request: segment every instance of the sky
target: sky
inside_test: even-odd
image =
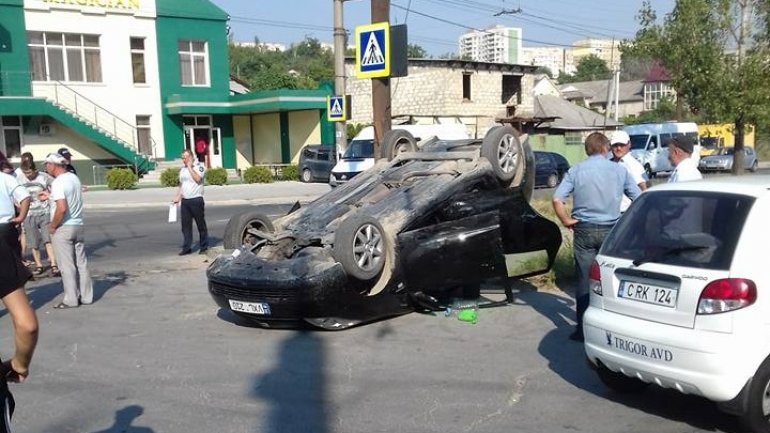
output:
[[[519,27],[523,29],[523,47],[550,46],[569,46],[575,41],[589,37],[603,39],[628,39],[633,37],[638,27],[636,16],[643,0],[391,0],[391,24],[407,24],[409,43],[419,44],[434,56],[457,51],[457,39],[462,33],[475,29],[484,29],[499,24],[508,27]],[[231,16],[230,25],[235,41],[253,41],[256,35],[261,42],[283,43],[287,46],[309,37],[332,44],[333,0],[211,0]],[[343,12],[345,28],[352,32],[356,26],[370,23],[370,0],[345,0]],[[659,18],[671,11],[675,0],[650,0]],[[498,16],[494,15],[503,11],[509,12]]]

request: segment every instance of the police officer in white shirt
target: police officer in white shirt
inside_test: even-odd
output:
[[[182,155],[184,165],[180,171],[179,177],[180,185],[178,192],[173,202],[177,204],[181,202],[181,224],[183,236],[183,245],[179,255],[186,255],[191,253],[192,235],[192,220],[194,219],[199,232],[199,253],[204,254],[208,248],[208,238],[205,217],[205,206],[203,196],[203,189],[205,174],[205,166],[194,158],[191,150],[185,150]]]
[[[637,159],[630,155],[631,141],[629,135],[624,131],[619,130],[611,132],[610,136],[611,153],[612,155],[611,160],[618,163],[624,167],[630,175],[641,191],[645,191],[648,186],[648,180],[645,169]],[[624,195],[621,201],[621,213],[625,212],[631,203],[631,199]]]
[[[698,169],[695,160],[691,158],[694,148],[693,140],[689,137],[683,135],[675,137],[668,142],[669,161],[676,167],[669,177],[668,182],[677,182],[697,180],[702,179],[702,175]]]

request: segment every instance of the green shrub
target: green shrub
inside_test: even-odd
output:
[[[258,167],[252,166],[245,170],[243,174],[243,178],[244,182],[249,184],[256,183],[273,183],[273,176],[271,172],[268,168],[264,167]]]
[[[106,178],[108,188],[114,190],[123,190],[132,188],[135,186],[137,179],[134,173],[130,169],[124,168],[114,168],[107,171]]]
[[[161,174],[160,181],[162,186],[169,187],[174,187],[179,186],[179,176],[180,168],[166,168]]]
[[[227,179],[228,175],[226,169],[222,168],[213,168],[206,171],[205,175],[205,179],[208,185],[224,185],[227,183]]]
[[[294,181],[299,180],[299,167],[296,165],[290,165],[282,168],[281,173],[281,180],[288,181]]]

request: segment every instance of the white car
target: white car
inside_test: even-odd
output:
[[[770,290],[770,263],[767,259],[770,245],[770,176],[752,176],[659,185],[646,192],[633,204],[606,239],[590,271],[591,297],[584,319],[585,348],[587,356],[603,382],[612,389],[623,392],[640,390],[649,384],[675,389],[683,393],[698,395],[719,403],[721,410],[737,415],[755,432],[770,432]]]

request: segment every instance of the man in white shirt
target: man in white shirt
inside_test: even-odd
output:
[[[205,219],[205,205],[203,197],[203,188],[206,169],[200,161],[195,160],[190,150],[185,150],[182,155],[184,165],[180,170],[179,176],[180,186],[173,203],[177,204],[181,203],[181,225],[183,236],[183,245],[179,255],[186,255],[191,253],[192,235],[192,222],[194,218],[199,234],[199,254],[204,254],[208,248],[207,226]]]
[[[48,227],[51,238],[55,256],[61,273],[64,295],[63,301],[53,307],[58,309],[73,308],[83,305],[90,305],[93,300],[93,284],[88,267],[84,241],[84,223],[82,215],[82,191],[81,184],[77,176],[67,170],[68,159],[57,153],[51,153],[45,159],[46,169],[49,175],[54,177],[51,187],[50,197],[54,204],[50,223]],[[40,196],[42,200],[48,199],[47,194],[41,192]]]
[[[612,157],[611,160],[618,163],[624,167],[637,185],[641,191],[646,191],[648,184],[648,179],[644,168],[639,161],[629,154],[631,146],[630,137],[625,131],[617,130],[610,133],[610,141]],[[625,212],[631,203],[631,199],[625,195],[622,198],[620,212]]]
[[[689,137],[683,135],[675,137],[668,142],[668,159],[675,168],[669,177],[668,182],[679,182],[697,180],[703,179],[697,167],[697,162],[691,158],[694,148],[693,140]]]

